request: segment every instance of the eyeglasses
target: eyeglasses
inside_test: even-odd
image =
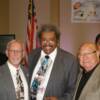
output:
[[[95,51],[90,52],[81,54],[78,55],[80,56],[89,56],[97,52]]]
[[[14,53],[21,53],[23,51],[21,50],[8,50],[9,52]]]

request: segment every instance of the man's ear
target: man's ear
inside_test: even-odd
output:
[[[23,50],[23,53],[22,54],[24,59],[26,53],[24,48]]]
[[[98,49],[96,52],[98,57],[100,58],[100,51]]]
[[[6,50],[5,53],[8,58],[8,50]]]

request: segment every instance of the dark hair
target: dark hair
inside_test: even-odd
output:
[[[44,32],[54,32],[56,36],[58,42],[60,39],[60,32],[57,28],[56,26],[50,24],[46,24],[42,26],[38,32],[38,34],[37,34],[40,41],[41,37],[41,34]]]
[[[100,38],[100,33],[98,34],[97,35],[95,41],[96,46]]]

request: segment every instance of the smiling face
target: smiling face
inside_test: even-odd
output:
[[[81,47],[79,51],[79,55],[78,56],[80,63],[81,67],[83,67],[86,71],[90,71],[91,70],[95,67],[98,62],[99,64],[99,53],[96,49],[96,46],[94,44],[90,43],[87,43],[82,46]]]
[[[6,56],[7,54],[8,60],[9,62],[16,67],[18,67],[23,57],[23,47],[19,42],[13,41],[15,42],[12,42],[9,46],[6,51]]]
[[[58,43],[57,40],[56,36],[54,32],[42,32],[40,42],[41,42],[41,46],[43,50],[46,54],[49,54],[54,51],[54,50],[57,46]]]

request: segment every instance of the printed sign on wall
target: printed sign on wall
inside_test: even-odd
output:
[[[72,6],[72,10],[71,15],[72,13],[71,18],[72,22],[84,22],[88,23],[86,22],[91,23],[99,23],[100,21],[100,0],[72,0],[71,4]]]

